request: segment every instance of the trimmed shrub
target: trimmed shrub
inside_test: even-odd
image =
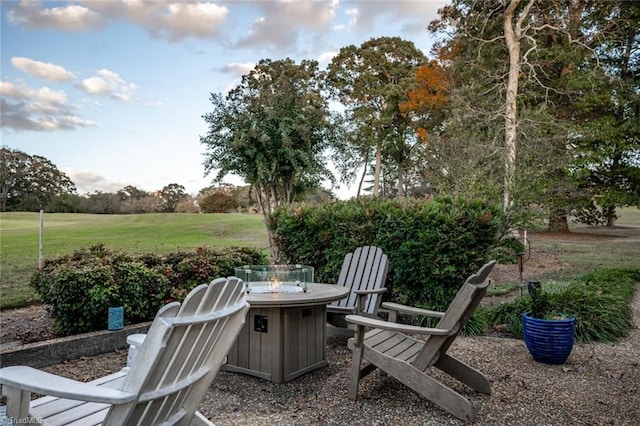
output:
[[[220,277],[234,275],[234,266],[264,262],[265,255],[255,249],[233,247],[221,250],[200,248],[192,252],[172,253],[164,256],[152,254],[133,255],[107,249],[102,244],[78,250],[73,254],[45,260],[43,268],[32,275],[31,283],[45,304],[49,304],[57,332],[62,336],[99,330],[106,328],[108,307],[124,306],[125,324],[129,324],[151,320],[162,305],[171,300],[181,301],[193,287]]]
[[[448,305],[466,278],[488,260],[488,251],[498,242],[502,216],[499,208],[477,200],[439,198],[434,201],[362,199],[328,203],[318,206],[292,205],[280,208],[270,215],[269,226],[279,253],[279,263],[298,263],[314,266],[316,281],[333,283],[337,281],[345,254],[359,246],[370,245],[378,246],[389,256],[390,268],[386,284],[390,291],[385,297],[404,304],[442,308]]]
[[[170,298],[174,300],[181,300],[196,286],[219,277],[234,276],[236,267],[249,264],[263,264],[267,262],[265,254],[253,248],[245,247],[229,247],[222,250],[216,250],[206,247],[201,247],[191,252],[177,252],[169,254],[163,257],[164,272],[169,278],[172,285]]]
[[[70,255],[46,260],[42,268],[32,276],[31,283],[44,303],[51,305],[51,312],[57,332],[63,336],[102,329],[106,328],[107,308],[115,306],[124,306],[126,314],[125,323],[139,322],[152,318],[169,293],[169,281],[157,268],[149,267],[131,255],[106,249],[102,244],[87,248],[83,248]]]

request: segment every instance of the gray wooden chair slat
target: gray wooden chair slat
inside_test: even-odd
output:
[[[70,381],[27,367],[8,367],[0,370],[0,382],[7,397],[7,416],[21,418],[29,416],[42,418],[43,424],[118,425],[138,424],[142,425],[173,424],[212,425],[210,421],[197,412],[197,408],[219,369],[244,322],[249,306],[244,297],[243,283],[237,277],[215,279],[211,284],[199,286],[192,290],[182,303],[172,303],[159,310],[131,366],[109,376],[87,383]],[[25,404],[32,392],[54,395],[44,397]],[[39,384],[41,376],[53,383]]]
[[[395,346],[388,348],[385,352],[385,354],[391,357],[405,360],[414,358],[420,351],[422,347],[422,342],[419,342],[405,335],[404,338],[398,342]]]
[[[467,279],[434,328],[414,327],[412,332],[428,336],[422,341],[406,334],[407,326],[393,324],[356,315],[347,315],[346,321],[356,325],[354,338],[349,339],[348,346],[353,352],[352,368],[349,389],[349,397],[355,401],[357,396],[359,381],[377,368],[391,376],[460,419],[467,421],[473,421],[475,413],[468,399],[427,373],[430,367],[434,367],[481,393],[491,394],[490,382],[483,374],[451,356],[447,351],[483,297],[489,284],[488,276],[496,262],[492,261],[480,268],[478,272]],[[403,310],[407,313],[407,307],[395,304],[385,304],[385,308]],[[369,362],[363,368],[362,364],[363,359]],[[417,313],[421,311],[414,308],[408,310]],[[375,327],[366,332],[367,327]]]
[[[388,271],[388,257],[380,248],[373,246],[365,246],[357,248],[352,252],[345,255],[337,285],[350,288],[351,290],[348,296],[327,306],[330,326],[327,332],[334,334],[352,335],[353,333],[344,322],[344,315],[356,313],[369,316],[376,316],[382,300],[381,294],[386,290],[384,286]],[[368,291],[373,292],[365,296],[361,310],[358,309],[359,299],[364,296],[358,295],[357,291]]]
[[[386,353],[390,349],[401,343],[404,339],[404,336],[402,334],[391,332],[387,332],[385,335],[385,339],[374,345],[375,349],[381,352]],[[377,342],[380,339],[376,339]]]

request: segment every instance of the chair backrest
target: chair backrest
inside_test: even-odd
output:
[[[423,371],[437,361],[440,355],[446,353],[450,346],[469,319],[477,306],[485,295],[489,282],[488,276],[495,265],[496,261],[491,261],[481,267],[478,272],[468,277],[442,317],[435,328],[448,329],[454,329],[456,332],[448,336],[438,336],[432,335],[427,338],[421,351],[413,361],[413,366]]]
[[[358,298],[353,290],[370,290],[379,289],[383,287],[385,283],[388,270],[388,257],[380,248],[373,246],[364,246],[357,248],[352,252],[345,255],[340,275],[338,280],[337,285],[350,288],[351,292],[347,297],[333,304],[334,306],[349,307],[356,307]],[[367,299],[362,309],[362,313],[373,315],[377,312],[381,302],[381,297],[377,294],[372,294]]]
[[[167,305],[161,309],[154,320],[121,389],[138,394],[138,400],[130,404],[112,407],[103,424],[123,425],[136,424],[142,425],[161,424],[189,424],[243,325],[249,306],[244,297],[243,282],[235,277],[215,279],[209,285],[203,284],[193,289],[181,304],[176,302]]]

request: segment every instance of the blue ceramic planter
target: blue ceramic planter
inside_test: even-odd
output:
[[[523,322],[523,330],[524,340],[527,347],[534,360],[549,364],[564,364],[572,351],[574,340],[574,324],[575,318],[571,318],[556,320],[549,320],[534,318],[527,313],[522,314]]]

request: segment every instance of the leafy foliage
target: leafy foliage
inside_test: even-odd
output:
[[[172,183],[162,188],[159,194],[160,201],[158,211],[165,212],[174,212],[177,205],[188,197],[184,186],[176,183]]]
[[[520,240],[510,236],[505,236],[500,240],[498,244],[491,249],[489,257],[502,264],[511,264],[516,263],[518,255],[524,253],[524,245]]]
[[[345,161],[338,163],[339,167],[345,164],[358,167],[364,164],[366,172],[371,160],[375,158],[375,166],[373,196],[379,195],[380,176],[383,163],[390,165],[396,170],[396,177],[391,181],[397,181],[397,194],[402,197],[404,185],[404,173],[412,150],[418,142],[412,115],[404,113],[400,106],[409,101],[409,91],[416,88],[416,69],[427,62],[426,57],[412,42],[396,37],[379,37],[367,41],[358,47],[351,45],[341,48],[328,66],[327,79],[332,98],[342,103],[346,108],[345,113],[346,119],[349,124],[349,148],[345,148]]]
[[[451,77],[455,83],[449,94],[449,115],[445,121],[442,134],[424,149],[426,176],[441,192],[477,196],[482,192],[493,201],[502,189],[504,171],[494,165],[505,163],[503,112],[509,59],[505,43],[503,20],[508,9],[514,6],[523,34],[517,41],[521,54],[519,58],[516,179],[513,193],[514,207],[509,214],[515,224],[532,214],[543,213],[551,230],[568,230],[567,218],[571,213],[586,221],[614,224],[615,207],[638,204],[638,119],[638,55],[640,7],[637,2],[616,1],[544,2],[522,1],[499,2],[491,1],[455,0],[440,12],[440,19],[431,23],[430,28],[434,33],[450,35],[437,47],[449,50]]]
[[[170,298],[174,300],[181,300],[196,286],[216,278],[226,276],[231,276],[235,274],[235,267],[247,264],[262,264],[266,262],[264,254],[256,249],[247,247],[230,247],[220,250],[216,250],[206,247],[201,247],[193,251],[185,252],[176,252],[160,257],[160,261],[172,285]]]
[[[58,198],[74,194],[76,190],[75,186],[68,176],[62,172],[46,158],[36,155],[32,156],[18,150],[2,147],[0,151],[0,211],[35,211],[49,209],[49,204],[57,202],[57,209],[65,208],[65,201]]]
[[[211,95],[213,111],[204,115],[204,120],[210,126],[207,135],[199,138],[207,149],[205,167],[207,173],[218,169],[217,180],[232,172],[254,187],[265,213],[269,213],[275,207],[292,201],[298,193],[317,185],[322,178],[332,178],[332,174],[326,167],[323,154],[331,140],[334,129],[327,103],[322,95],[323,85],[317,62],[305,60],[298,66],[290,59],[275,61],[263,60],[247,75],[243,76],[242,82],[225,97],[220,93]]]
[[[372,245],[380,247],[389,257],[390,268],[386,284],[390,291],[389,297],[400,303],[413,305],[424,304],[433,308],[446,307],[465,279],[486,261],[489,249],[497,243],[502,217],[498,208],[479,201],[454,200],[441,198],[433,201],[364,199],[330,203],[319,206],[296,205],[279,209],[271,215],[269,224],[281,255],[280,261],[284,263],[299,263],[314,266],[319,282],[336,282],[345,254],[359,246]]]
[[[44,303],[51,305],[51,311],[57,331],[62,335],[68,335],[105,329],[108,307],[124,306],[125,324],[151,320],[162,305],[169,300],[182,300],[192,288],[221,276],[233,276],[235,266],[250,263],[261,263],[265,256],[255,249],[233,247],[222,250],[200,248],[192,252],[180,252],[161,256],[152,254],[132,255],[107,249],[102,245],[76,250],[73,254],[46,260],[44,266],[32,276],[31,283]]]
[[[51,311],[58,333],[65,335],[103,329],[108,308],[114,306],[125,306],[126,322],[152,318],[156,311],[162,304],[169,291],[169,281],[157,269],[147,267],[133,256],[111,251],[100,245],[79,250],[70,255],[46,260],[42,269],[36,272],[31,279],[31,283],[39,294],[43,302],[51,305]]]
[[[236,210],[239,205],[238,201],[233,194],[233,189],[221,185],[220,187],[201,192],[198,198],[198,204],[203,213],[224,213]]]
[[[210,95],[214,110],[203,117],[209,127],[208,134],[199,139],[206,147],[205,174],[217,169],[218,182],[229,173],[234,173],[252,186],[266,222],[268,214],[279,206],[290,203],[302,194],[319,186],[324,178],[334,182],[334,177],[327,166],[325,157],[327,150],[336,139],[339,128],[335,123],[327,101],[323,96],[324,82],[316,61],[303,60],[299,66],[289,59],[274,61],[262,59],[253,70],[242,78],[242,82],[225,97],[220,93]],[[272,252],[272,257],[277,257],[277,253]]]

